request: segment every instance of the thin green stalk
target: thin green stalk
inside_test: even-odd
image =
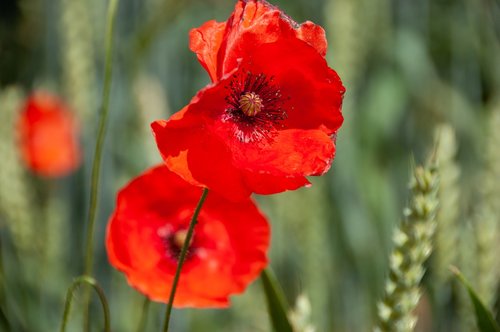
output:
[[[149,298],[145,296],[144,299],[142,307],[141,315],[139,321],[137,329],[137,332],[140,332],[145,331],[147,320],[147,315],[149,307],[149,306],[151,302]]]
[[[105,58],[105,71],[101,110],[93,164],[92,169],[91,182],[90,201],[88,217],[88,225],[86,237],[86,244],[85,267],[84,272],[87,276],[92,274],[93,250],[93,238],[96,215],[98,196],[98,187],[99,183],[102,154],[107,124],[109,109],[109,103],[111,86],[112,72],[113,30],[118,0],[110,0],[108,10],[105,49],[106,49]]]
[[[6,303],[7,303],[5,291],[6,289],[4,272],[3,255],[2,239],[0,236],[0,327],[4,331],[11,331],[8,312],[7,314],[6,309]]]
[[[166,309],[165,315],[165,319],[163,328],[163,332],[167,332],[169,324],[173,303],[176,291],[177,285],[179,281],[181,271],[188,249],[189,245],[191,241],[194,230],[194,228],[197,223],[197,219],[208,193],[208,189],[204,187],[202,194],[198,203],[195,209],[191,220],[189,226],[188,230],[179,258],[177,267],[172,286],[169,298]]]
[[[105,47],[105,65],[104,80],[102,98],[102,103],[100,109],[99,127],[98,130],[91,176],[91,185],[86,240],[84,275],[92,276],[93,252],[94,242],[93,240],[99,190],[98,192],[102,154],[108,118],[110,94],[111,88],[113,63],[112,59],[113,49],[113,37],[114,25],[118,4],[118,0],[110,0],[108,5]],[[90,294],[88,291],[84,296],[84,331],[89,331],[90,325],[89,316]]]
[[[104,293],[101,287],[99,286],[94,278],[84,275],[77,278],[72,284],[68,290],[67,293],[63,318],[61,325],[60,332],[65,332],[68,320],[70,311],[74,292],[80,284],[87,284],[91,286],[96,292],[98,296],[102,306],[104,317],[104,331],[108,332],[112,330],[110,330],[110,315],[109,306]]]

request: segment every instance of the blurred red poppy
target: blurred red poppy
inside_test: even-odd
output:
[[[81,151],[79,146],[78,137],[79,131],[75,118],[64,103],[57,97],[46,92],[39,91],[30,96],[27,100],[21,113],[18,124],[21,153],[22,158],[30,170],[39,175],[49,177],[57,177],[64,176],[72,172],[79,167],[81,160]]]
[[[192,184],[207,187],[233,200],[245,198],[253,192],[261,194],[271,194],[290,189],[296,189],[309,183],[305,176],[324,174],[330,167],[335,151],[336,132],[343,122],[341,111],[342,98],[345,90],[336,72],[329,68],[324,58],[326,51],[325,33],[321,27],[309,22],[299,25],[276,8],[263,1],[238,1],[232,16],[224,23],[210,21],[190,33],[190,46],[208,72],[214,83],[201,90],[186,107],[166,121],[161,119],[152,124],[158,147],[168,167]]]
[[[107,230],[106,246],[110,263],[125,274],[130,285],[153,300],[163,302],[167,302],[177,264],[177,260],[194,210],[202,190],[189,184],[162,165],[151,169],[134,179],[119,192],[115,211],[110,219]],[[210,192],[201,210],[186,260],[183,267],[174,303],[174,307],[224,307],[229,305],[228,295],[241,293],[260,273],[267,264],[266,254],[269,243],[269,227],[265,218],[250,199],[236,203],[229,202],[215,193]]]

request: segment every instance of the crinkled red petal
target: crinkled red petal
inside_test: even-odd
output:
[[[310,21],[305,21],[307,22],[302,23],[296,31],[296,36],[310,45],[323,57],[325,57],[327,52],[327,44],[326,35],[324,30],[321,26],[317,25]]]
[[[269,77],[273,77],[273,83],[278,86],[285,102],[283,106],[287,113],[288,118],[284,125],[289,128],[314,129],[324,129],[328,135],[335,133],[344,120],[340,111],[345,90],[337,74],[327,64],[325,60],[309,45],[297,39],[293,39],[265,45],[249,55],[242,63],[242,67],[254,73],[264,73]]]
[[[224,97],[225,90],[223,81],[218,84],[201,91],[188,107],[173,115],[169,121],[160,120],[153,123],[152,127],[158,146],[167,166],[174,172],[193,185],[204,186],[209,188],[232,200],[240,200],[246,198],[253,192],[261,194],[269,194],[296,189],[309,183],[304,176],[318,173],[306,164],[301,167],[289,164],[277,169],[274,161],[266,166],[266,159],[276,151],[262,150],[264,158],[260,163],[254,160],[259,158],[259,152],[264,144],[244,144],[234,137],[233,125],[220,123],[220,119],[226,104]],[[293,149],[305,149],[301,145],[297,145],[290,139],[286,141],[280,138],[277,145],[270,149],[281,149],[283,155],[279,157],[279,161],[284,161]],[[307,142],[316,154],[321,153],[323,149],[318,149],[317,145]],[[294,144],[284,148],[278,144]],[[310,155],[312,161],[316,162],[318,158]],[[290,166],[287,172],[282,169]],[[248,153],[248,164],[245,159]],[[328,139],[328,144],[333,145]],[[315,168],[324,164],[320,163]],[[324,138],[328,136],[323,133]]]
[[[217,80],[217,56],[223,37],[226,25],[226,21],[221,23],[212,20],[205,23],[198,28],[191,30],[189,36],[190,43],[189,46],[192,51],[196,53],[199,61],[209,74],[213,82]]]
[[[240,171],[233,166],[230,151],[218,137],[209,132],[203,124],[183,127],[178,126],[182,120],[174,121],[157,121],[151,124],[161,154],[167,166],[186,181],[194,185],[207,187],[234,200],[240,200],[249,196],[252,192],[244,183]]]
[[[314,49],[304,42],[297,40],[288,40],[265,45],[248,56],[235,75],[244,75],[248,71],[257,74],[263,73],[268,77],[273,79],[272,84],[276,84],[283,96],[283,106],[289,117],[283,122],[284,130],[277,125],[270,141],[244,142],[237,138],[234,123],[223,119],[227,106],[228,85],[233,76],[228,76],[201,91],[186,108],[176,114],[168,121],[157,121],[152,125],[159,149],[169,168],[193,184],[208,187],[233,199],[239,199],[247,196],[252,192],[269,194],[297,188],[308,183],[304,176],[324,174],[329,168],[335,152],[335,146],[330,136],[336,132],[343,120],[340,108],[344,89],[335,72],[328,67],[325,61]]]
[[[190,34],[190,49],[196,53],[200,62],[205,68],[214,82],[238,67],[238,62],[249,53],[267,43],[272,43],[284,39],[297,38],[306,42],[311,46],[322,56],[326,56],[327,44],[323,28],[309,21],[299,25],[277,8],[264,1],[245,1],[239,0],[236,5],[232,15],[226,22],[220,23],[211,20],[198,28],[192,30]]]
[[[330,137],[323,130],[312,130],[288,129],[279,131],[277,135],[273,138],[272,142],[258,145],[254,144],[235,143],[232,148],[233,152],[233,158],[235,166],[249,171],[282,177],[287,177],[296,178],[313,175],[323,175],[330,167],[335,151],[335,147]]]
[[[304,176],[281,176],[273,175],[266,173],[261,173],[247,170],[243,170],[242,172],[248,187],[252,188],[254,193],[264,195],[268,195],[282,192],[288,190],[294,190],[311,184]]]

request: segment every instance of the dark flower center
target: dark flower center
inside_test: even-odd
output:
[[[283,107],[284,99],[280,89],[274,82],[272,77],[268,77],[263,73],[256,75],[248,72],[245,74],[235,74],[227,87],[229,93],[226,97],[227,106],[223,121],[232,121],[235,125],[235,137],[241,141],[246,143],[251,142],[258,142],[263,140],[272,141],[273,137],[282,126],[282,122],[287,118],[287,114]]]
[[[168,235],[164,240],[166,247],[168,253],[173,259],[178,260],[183,247],[186,241],[187,235],[187,230],[180,229]],[[188,247],[188,250],[186,258],[188,258],[193,254],[192,249],[193,239],[192,237]]]

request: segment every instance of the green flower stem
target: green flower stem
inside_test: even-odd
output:
[[[145,331],[147,320],[147,315],[149,307],[149,306],[151,302],[149,298],[145,296],[144,299],[142,307],[141,315],[139,321],[137,329],[137,332],[141,332]]]
[[[104,83],[101,110],[98,133],[96,142],[94,158],[92,169],[91,182],[90,201],[88,217],[88,225],[86,237],[85,274],[92,275],[93,251],[93,238],[97,207],[98,196],[98,192],[102,154],[107,124],[108,119],[112,72],[113,30],[118,0],[110,0],[108,9],[106,37],[105,70]]]
[[[102,306],[104,317],[104,331],[108,332],[112,330],[110,330],[110,315],[109,306],[104,293],[101,287],[97,283],[95,279],[89,276],[83,275],[74,280],[67,292],[64,311],[63,318],[61,325],[60,332],[65,332],[68,320],[70,311],[74,292],[80,284],[87,284],[91,286],[96,292],[98,296]]]
[[[105,136],[108,118],[113,64],[112,60],[113,48],[113,33],[118,3],[118,0],[110,0],[108,5],[105,50],[105,68],[102,101],[97,138],[96,143],[91,178],[90,202],[89,206],[86,241],[84,274],[88,276],[92,275],[94,236],[95,221],[96,217],[98,196],[98,190],[102,155]],[[89,317],[90,294],[88,291],[84,297],[84,331],[89,331],[90,326]]]
[[[197,219],[206,198],[208,193],[208,189],[204,187],[202,194],[198,203],[195,209],[191,220],[189,226],[188,230],[178,261],[178,263],[171,290],[165,313],[165,319],[163,328],[163,332],[167,332],[168,330],[169,324],[172,308],[177,286],[179,281],[181,271],[188,249],[190,243],[193,235],[195,225],[197,224]]]

